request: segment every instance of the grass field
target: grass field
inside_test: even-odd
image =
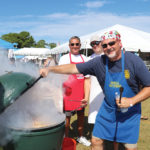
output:
[[[150,97],[149,99],[143,102],[142,105],[142,114],[143,116],[147,116],[149,119],[147,120],[141,120],[140,133],[140,135],[138,145],[138,149],[141,150],[150,150],[150,143],[149,145],[150,138]],[[88,110],[88,106],[86,109],[85,116],[85,127],[84,136],[85,136],[89,139],[90,139],[92,131],[92,127],[87,123]],[[71,122],[71,126],[70,135],[72,138],[76,138],[77,136],[77,126],[76,115],[72,117]],[[77,144],[76,150],[90,150],[90,147],[87,147],[80,144]],[[108,142],[106,142],[105,147],[106,145],[106,150],[113,150],[112,143]],[[119,150],[124,150],[124,149],[121,144],[119,147]],[[1,147],[0,150],[3,150]]]

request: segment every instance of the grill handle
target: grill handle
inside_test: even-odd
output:
[[[42,78],[44,77],[42,76],[40,76],[31,84],[27,82],[27,84],[26,82],[27,88],[20,93],[20,94],[16,99],[22,95],[32,87],[35,85],[33,84],[35,84]]]

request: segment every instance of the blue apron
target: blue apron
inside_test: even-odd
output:
[[[111,141],[115,141],[120,143],[124,143],[133,144],[137,143],[139,135],[140,122],[141,112],[141,104],[139,103],[133,106],[134,107],[129,107],[127,112],[123,113],[122,112],[118,110],[116,103],[115,96],[115,92],[119,92],[120,86],[124,87],[124,90],[122,94],[122,97],[133,97],[135,94],[129,86],[125,78],[124,71],[124,55],[122,50],[122,60],[121,58],[122,66],[122,70],[121,72],[117,72],[115,73],[109,72],[108,65],[108,59],[106,59],[106,75],[105,80],[104,91],[105,97],[102,105],[96,118],[96,121],[93,132],[93,136],[103,139]]]

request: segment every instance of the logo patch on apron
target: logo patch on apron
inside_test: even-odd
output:
[[[118,83],[120,82],[111,81],[109,85],[109,87],[118,88],[120,88],[122,86]]]
[[[128,79],[130,78],[130,75],[129,70],[124,70],[125,78]]]

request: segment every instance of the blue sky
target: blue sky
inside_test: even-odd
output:
[[[67,41],[70,37],[75,35],[80,36],[86,35],[101,29],[112,26],[116,24],[120,24],[137,29],[150,33],[150,0],[1,0],[0,17],[0,35],[11,33],[18,33],[22,31],[28,31],[34,38],[37,41],[42,39],[49,43],[53,42],[62,44]]]

